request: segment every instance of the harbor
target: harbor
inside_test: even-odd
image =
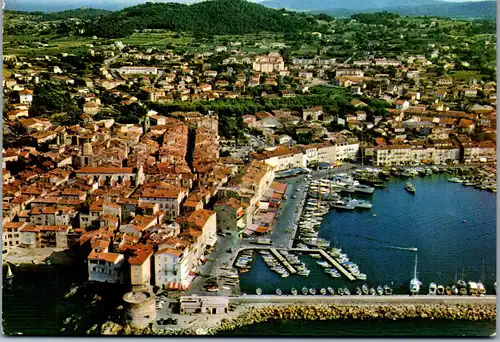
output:
[[[402,224],[415,226],[415,230],[430,229],[433,225],[425,220],[425,214],[409,207],[416,205],[415,201],[445,201],[438,196],[445,190],[446,197],[455,198],[459,197],[483,197],[489,214],[480,216],[471,210],[476,204],[472,203],[465,209],[449,206],[439,222],[451,221],[448,230],[460,223],[466,236],[471,234],[466,228],[476,227],[483,222],[494,239],[495,223],[495,197],[472,187],[464,187],[448,180],[456,174],[478,173],[472,169],[435,167],[422,169],[407,167],[401,169],[399,175],[392,174],[391,170],[359,169],[340,172],[324,171],[321,175],[303,176],[295,190],[292,186],[287,196],[293,196],[298,188],[304,195],[296,224],[295,236],[289,245],[294,247],[286,250],[292,253],[300,253],[302,261],[310,272],[307,277],[290,276],[285,279],[268,274],[264,269],[269,268],[256,257],[253,268],[262,274],[257,277],[250,272],[241,275],[241,292],[253,296],[259,287],[263,294],[275,294],[279,288],[283,296],[295,290],[300,294],[303,288],[313,288],[318,296],[322,289],[332,288],[337,294],[339,289],[348,289],[352,297],[366,285],[369,293],[385,295],[388,289],[395,294],[409,294],[409,283],[412,278],[415,253],[419,254],[418,279],[422,284],[418,296],[429,294],[429,284],[435,281],[444,291],[437,296],[454,294],[454,287],[458,289],[459,281],[464,282],[468,295],[470,287],[483,287],[486,294],[495,293],[494,282],[494,253],[484,252],[489,257],[485,265],[481,265],[482,254],[479,249],[472,250],[471,245],[462,250],[475,253],[475,262],[471,262],[455,251],[457,258],[456,263],[444,257],[445,266],[431,267],[429,257],[443,260],[442,256],[436,256],[440,248],[429,247],[436,244],[427,240],[423,247],[417,234],[410,233],[406,238],[402,230],[392,228],[391,232],[386,231],[400,215],[398,210],[391,221],[389,204],[395,201],[400,205],[409,206],[401,213],[409,213],[413,217],[401,220]],[[350,254],[345,261],[360,275],[359,267],[365,271],[360,279],[355,277],[347,266],[328,254],[332,248]],[[409,194],[404,188],[409,181],[416,187],[416,194]],[[366,185],[365,192],[356,192],[352,185]],[[396,257],[401,260],[394,267],[397,272],[391,272]],[[261,279],[265,279],[269,284],[257,286]],[[335,270],[342,276],[334,277],[330,271]],[[438,233],[439,242],[443,242],[444,235]],[[318,253],[322,261],[310,256]],[[365,208],[357,207],[358,202],[364,204]],[[323,262],[324,267],[317,265],[318,261]],[[435,208],[446,208],[439,204]],[[488,251],[495,247],[487,246]],[[356,259],[356,264],[350,259]]]

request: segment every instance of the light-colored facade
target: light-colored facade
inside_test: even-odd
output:
[[[278,172],[295,168],[302,168],[306,167],[306,155],[299,149],[295,147],[289,148],[285,146],[279,146],[272,149],[266,150],[260,153],[252,153],[251,157],[255,159],[265,161],[266,163],[274,168],[275,172]]]
[[[253,70],[255,71],[267,73],[285,71],[286,69],[283,58],[277,53],[271,53],[266,56],[257,56],[253,63]]]
[[[122,266],[124,259],[123,255],[118,253],[98,252],[94,250],[89,255],[87,259],[89,276],[89,281],[105,282],[110,283],[123,283],[122,270]]]
[[[375,155],[374,156],[376,166],[397,165],[407,165],[413,163],[414,159],[411,146],[405,145],[396,145],[390,146],[376,147],[374,151]]]
[[[190,278],[189,273],[193,267],[189,255],[189,247],[183,251],[171,248],[166,248],[158,251],[154,255],[155,285],[161,288],[167,288],[169,283],[179,283],[183,286],[188,286],[190,282]]]

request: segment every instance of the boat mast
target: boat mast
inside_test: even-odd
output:
[[[482,282],[484,282],[484,278],[485,266],[485,262],[484,253],[483,251],[482,266],[481,281]]]
[[[417,279],[417,259],[418,255],[416,252],[415,261],[414,275],[414,279]]]

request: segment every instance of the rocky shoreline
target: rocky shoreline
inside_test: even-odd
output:
[[[140,330],[134,330],[129,327],[124,327],[112,322],[107,322],[101,326],[101,335],[215,335],[223,331],[232,330],[248,325],[265,322],[273,319],[286,320],[331,320],[344,319],[367,320],[406,320],[410,319],[453,320],[483,321],[496,319],[496,306],[492,304],[408,304],[357,305],[339,304],[329,305],[296,305],[249,307],[244,313],[232,320],[223,318],[213,326],[205,328],[201,327],[195,328],[155,330],[151,328]]]

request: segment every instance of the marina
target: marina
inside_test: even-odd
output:
[[[327,296],[331,293],[354,296],[360,292],[364,295],[385,296],[395,294],[410,293],[409,284],[414,272],[416,254],[418,251],[419,269],[419,296],[427,294],[427,289],[433,278],[444,290],[437,296],[468,295],[480,295],[473,288],[484,288],[487,294],[494,293],[491,271],[494,272],[493,259],[489,261],[483,276],[469,267],[461,279],[482,279],[482,281],[466,281],[464,289],[459,278],[451,276],[456,272],[456,264],[451,262],[448,272],[449,276],[444,278],[434,273],[431,266],[423,267],[422,263],[429,265],[429,251],[435,254],[435,249],[429,250],[428,245],[423,247],[410,236],[408,242],[402,237],[401,232],[395,232],[388,239],[372,233],[385,231],[383,224],[387,221],[388,217],[380,203],[390,203],[385,198],[377,204],[373,202],[380,196],[396,196],[401,204],[414,206],[408,201],[421,201],[429,192],[431,183],[435,183],[440,188],[447,186],[462,186],[448,181],[449,173],[442,169],[429,169],[408,171],[401,176],[392,175],[390,170],[377,172],[389,175],[387,179],[377,178],[379,182],[372,180],[370,187],[376,190],[372,193],[351,192],[341,187],[341,180],[347,183],[360,176],[358,171],[339,176],[314,179],[299,186],[307,188],[307,195],[296,225],[296,233],[292,248],[286,249],[287,253],[294,253],[301,257],[301,261],[308,269],[307,274],[298,270],[298,275],[309,275],[304,277],[291,276],[286,279],[276,280],[270,276],[268,286],[262,286],[262,293],[274,293],[279,287],[284,295],[305,294],[311,296],[310,288],[314,289],[316,296]],[[392,275],[389,267],[385,269],[378,265],[374,274],[374,263],[393,265],[390,255],[400,258],[405,267],[395,265],[397,271]],[[340,254],[345,254],[344,250],[349,250],[368,273],[361,273],[358,266],[347,258],[339,260]],[[404,186],[411,177],[411,184],[419,189],[419,193],[405,199]],[[242,275],[242,292],[252,293],[247,279],[252,276],[252,272]],[[468,211],[456,210],[464,214],[459,221],[470,223],[473,216]],[[397,241],[398,237],[408,245],[418,246],[420,248],[400,246],[383,240]],[[364,226],[359,220],[370,222],[369,231],[361,232]],[[340,202],[354,209],[336,208]],[[362,208],[352,204],[364,203],[368,207]],[[335,219],[341,219],[342,223],[332,224]],[[418,222],[423,217],[415,218],[411,222]],[[425,220],[420,227],[429,227]],[[494,220],[495,216],[490,214],[485,216]],[[332,257],[330,251],[339,249]],[[284,250],[278,248],[277,252],[282,255]],[[335,248],[340,241],[342,248]],[[348,282],[359,284],[351,287]],[[418,214],[413,207],[410,212]],[[432,197],[439,194],[431,191]],[[329,179],[336,179],[336,185]],[[368,286],[361,282],[369,281]],[[265,272],[259,278],[267,276]],[[261,263],[256,268],[261,270]],[[371,177],[364,176],[365,181]],[[493,209],[494,203],[488,207]]]

